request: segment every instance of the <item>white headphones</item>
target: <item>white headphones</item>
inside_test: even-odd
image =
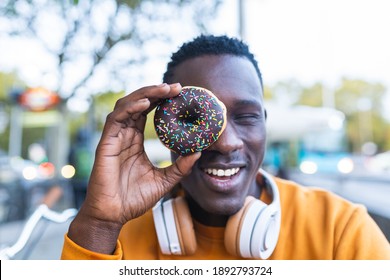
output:
[[[273,252],[276,246],[279,236],[281,216],[280,201],[278,188],[272,177],[261,168],[260,173],[265,179],[266,185],[270,187],[272,198],[272,202],[268,205],[260,200],[250,196],[246,198],[244,205],[238,212],[230,217],[226,225],[224,241],[226,250],[233,255],[245,258],[256,258],[267,259]],[[178,197],[166,200],[162,199],[153,207],[153,216],[156,231],[161,250],[163,254],[186,255],[194,254],[196,250],[196,239],[191,216],[187,203],[183,197]]]

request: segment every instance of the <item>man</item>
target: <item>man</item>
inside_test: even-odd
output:
[[[390,244],[362,206],[356,205],[323,190],[303,187],[288,181],[270,177],[265,173],[259,171],[264,157],[266,142],[266,115],[263,100],[263,86],[261,74],[256,61],[246,45],[238,40],[224,36],[201,36],[182,46],[172,57],[161,85],[142,88],[119,100],[114,109],[108,116],[97,151],[85,201],[78,214],[72,223],[66,236],[62,255],[62,259],[227,259],[252,258],[287,259],[390,259]],[[202,152],[183,157],[172,154],[173,165],[162,169],[154,167],[145,154],[143,146],[143,133],[147,114],[163,99],[178,95],[182,86],[199,86],[210,90],[227,106],[227,126],[219,139],[210,147]],[[260,227],[252,230],[250,223],[233,217],[244,211],[244,217],[256,215],[246,203],[248,197],[254,197],[259,209],[273,209]],[[172,197],[185,198],[164,207],[166,213],[173,212],[171,219],[158,212],[163,202],[158,203],[164,197],[164,201]],[[235,237],[236,233],[247,234],[254,234],[249,239],[258,240],[260,233],[265,236],[261,241],[242,245],[242,239]],[[174,237],[170,237],[170,224],[185,228]],[[241,253],[239,246],[246,248],[247,253]],[[258,249],[263,243],[266,248]],[[265,227],[270,229],[264,234]],[[160,231],[167,224],[167,228]]]

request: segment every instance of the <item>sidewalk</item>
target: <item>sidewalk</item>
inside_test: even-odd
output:
[[[22,251],[16,255],[14,259],[41,260],[56,260],[60,258],[64,237],[71,221],[69,220],[66,222],[61,224],[45,221],[40,221],[32,234],[31,238]],[[24,227],[25,221],[15,221],[17,222],[8,223],[0,226],[0,250],[8,246],[12,246],[18,239]]]

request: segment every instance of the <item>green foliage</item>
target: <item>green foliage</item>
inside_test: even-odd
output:
[[[12,89],[16,87],[21,87],[24,85],[23,84],[19,79],[15,73],[4,73],[0,72],[0,101],[2,101],[8,103],[9,101],[10,96],[9,95]]]
[[[375,142],[381,150],[388,145],[389,140],[383,132],[386,126],[388,125],[382,116],[382,101],[386,90],[385,86],[379,83],[371,83],[363,80],[343,79],[340,86],[335,91],[335,100],[336,108],[340,110],[346,114],[347,120],[348,138],[350,141],[350,145],[353,151],[360,152],[363,144],[367,142]]]
[[[270,87],[265,85],[264,88],[264,99],[267,100],[272,100],[273,97],[272,90]]]
[[[93,98],[93,117],[96,122],[96,127],[98,130],[102,130],[103,128],[104,123],[108,114],[113,110],[118,99],[122,98],[125,95],[123,91],[118,93],[114,92],[107,92],[97,95],[96,94]]]
[[[374,111],[373,110],[371,117],[371,118],[372,140],[377,144],[380,149],[380,151],[385,151],[390,150],[390,123],[383,119],[383,117],[378,112]]]
[[[20,88],[24,86],[15,73],[4,73],[0,72],[0,112],[3,112],[7,114],[8,119],[10,115],[11,105],[12,104],[11,99],[10,92],[15,88]],[[0,132],[0,150],[4,150],[4,151],[8,149],[10,128],[8,123],[8,125],[3,132]]]
[[[137,8],[141,5],[142,1],[143,0],[117,0],[118,3],[121,3],[126,5],[132,9],[136,9]]]
[[[154,110],[150,112],[147,117],[147,123],[146,121],[145,131],[144,133],[145,139],[157,139],[157,135],[154,126],[154,116],[155,110]]]
[[[5,151],[9,150],[8,149],[9,143],[9,132],[10,134],[9,125],[2,134],[1,132],[0,135],[0,150]]]
[[[72,114],[67,117],[68,125],[68,130],[70,137],[71,140],[75,139],[76,135],[77,131],[78,133],[79,128],[84,127],[88,125],[89,118],[88,113],[85,113],[81,114]]]
[[[117,93],[113,92],[108,92],[94,96],[94,118],[97,122],[97,126],[98,130],[102,130],[105,121],[107,116],[114,108],[117,100],[125,96],[124,92]],[[145,130],[145,139],[157,138],[154,128],[153,119],[154,114],[154,110],[148,114],[147,119]]]
[[[361,110],[360,106],[369,106],[368,110],[379,111],[379,113],[382,109],[382,99],[386,91],[385,86],[379,83],[370,83],[370,82],[361,80],[343,79],[340,86],[335,91],[335,99],[336,107],[348,115],[354,113]],[[360,103],[365,102],[363,101],[370,103],[365,105]]]
[[[322,84],[318,82],[308,87],[302,89],[301,95],[299,99],[299,104],[308,106],[319,107],[323,105],[323,91],[324,89]]]

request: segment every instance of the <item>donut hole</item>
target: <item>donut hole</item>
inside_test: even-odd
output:
[[[192,115],[190,115],[184,119],[183,122],[187,124],[188,125],[193,125],[197,124],[198,120],[198,116]]]
[[[179,115],[179,120],[183,123],[185,127],[187,126],[189,127],[198,126],[199,124],[200,113],[199,106],[195,106],[193,107],[188,107],[181,111]]]

